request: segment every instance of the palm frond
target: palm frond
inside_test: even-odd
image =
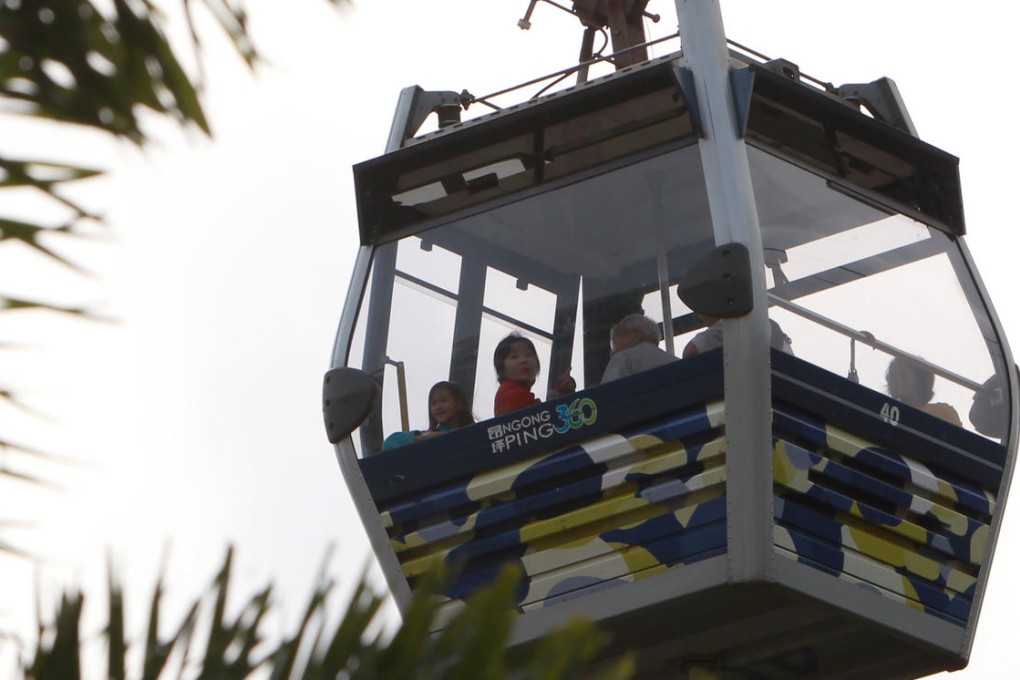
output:
[[[255,593],[232,615],[228,603],[233,553],[230,549],[207,591],[194,600],[177,631],[164,639],[159,632],[163,602],[163,575],[159,577],[152,596],[139,675],[130,670],[129,638],[125,630],[125,595],[112,570],[108,573],[108,604],[104,634],[107,646],[105,672],[95,673],[95,678],[160,680],[176,669],[178,677],[225,680],[267,677],[273,680],[335,680],[338,676],[353,680],[411,680],[422,678],[441,680],[502,680],[510,678],[533,680],[571,680],[582,677],[609,680],[625,680],[633,671],[627,657],[593,674],[586,665],[593,659],[605,640],[592,624],[576,620],[523,653],[510,655],[506,648],[515,618],[514,591],[520,586],[519,574],[507,569],[490,587],[479,590],[439,633],[432,632],[445,599],[437,594],[448,575],[439,564],[423,578],[427,586],[416,591],[397,633],[387,640],[377,632],[383,597],[371,591],[363,574],[340,617],[333,623],[329,613],[333,582],[326,572],[320,575],[294,632],[277,640],[265,640],[261,628],[270,608],[270,586]],[[41,624],[34,655],[22,667],[30,680],[76,680],[81,677],[80,661],[89,642],[82,642],[79,629],[84,597],[76,591],[64,594],[52,623]],[[198,621],[209,627],[196,673],[189,657]],[[268,649],[261,659],[253,659],[256,648]]]
[[[270,667],[269,680],[285,680],[293,676],[300,660],[299,655],[304,650],[306,637],[311,633],[312,639],[308,644],[313,650],[321,644],[323,628],[322,623],[327,602],[334,586],[334,581],[328,577],[325,568],[327,560],[324,560],[324,569],[320,574],[296,632],[282,641],[267,660]],[[308,671],[307,664],[302,670]]]
[[[0,16],[0,113],[90,128],[143,147],[149,138],[138,114],[142,108],[211,136],[211,130],[201,101],[201,79],[187,72],[167,35],[167,19],[152,0],[27,0],[4,3]],[[67,196],[63,189],[67,184],[103,176],[101,169],[34,158],[9,158],[0,148],[0,189],[36,191],[65,215],[58,224],[0,214],[0,242],[17,241],[66,268],[85,274],[79,265],[45,243],[50,236],[82,236],[80,227],[86,220],[102,224],[102,216]],[[199,0],[245,63],[253,69],[260,59],[250,35],[247,12],[241,0]],[[37,309],[96,319],[85,307],[68,306],[0,294],[0,310]],[[185,11],[199,70],[202,66],[201,43],[195,26],[192,0],[178,0]],[[339,7],[346,0],[330,0]]]
[[[41,477],[27,473],[21,472],[6,465],[0,465],[0,477],[11,479],[15,481],[57,490],[63,488],[58,485]]]
[[[126,680],[126,668],[127,646],[125,635],[123,590],[120,585],[119,581],[114,574],[112,566],[108,568],[108,622],[105,632],[107,640],[107,657],[108,679],[113,680]]]
[[[30,665],[27,669],[27,676],[33,680],[81,680],[80,658],[81,640],[79,631],[84,599],[81,593],[73,591],[64,594],[58,607],[54,623],[49,626],[51,635],[39,635],[35,654]],[[40,628],[45,626],[40,621]]]
[[[0,539],[0,551],[6,555],[23,559],[32,559],[34,555],[20,548],[15,544],[6,540]],[[2,524],[9,524],[7,521]]]
[[[340,673],[356,666],[370,666],[370,659],[366,658],[369,646],[366,642],[371,626],[379,614],[384,598],[372,592],[363,577],[350,597],[345,614],[333,631],[324,631],[316,637],[326,641],[323,646],[316,646],[307,665],[304,677],[311,679],[336,678]]]

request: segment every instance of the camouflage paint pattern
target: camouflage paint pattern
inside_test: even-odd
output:
[[[997,508],[993,493],[914,460],[908,451],[892,451],[783,405],[774,411],[773,469],[776,493],[775,508],[777,554],[821,570],[919,610],[962,626],[967,623],[978,575],[986,551],[991,516]]]
[[[638,427],[626,433],[604,435],[482,473],[463,481],[430,489],[420,497],[382,510],[382,517],[403,570],[412,586],[433,560],[442,559],[460,570],[447,595],[458,601],[494,577],[503,566],[516,563],[524,576],[516,598],[521,611],[548,606],[597,590],[643,578],[726,552],[723,403],[717,402]]]
[[[380,507],[381,518],[404,574],[412,588],[434,559],[453,565],[458,575],[446,592],[450,612],[506,565],[517,565],[523,576],[516,597],[520,612],[552,606],[587,594],[682,567],[726,552],[726,462],[723,401],[713,401],[613,433],[602,434],[454,479],[440,475],[424,489]],[[794,561],[959,626],[966,626],[990,534],[989,524],[997,508],[994,491],[937,466],[939,441],[928,440],[924,454],[877,444],[799,409],[822,410],[807,396],[794,406],[784,400],[773,404],[774,547],[777,557]]]

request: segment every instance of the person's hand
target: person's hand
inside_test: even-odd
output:
[[[557,377],[554,382],[554,387],[558,394],[561,396],[573,393],[576,389],[576,382],[570,375],[571,368],[569,368]]]
[[[420,441],[429,438],[440,435],[445,434],[445,432],[439,431],[427,431],[419,433],[416,438],[416,441]]]

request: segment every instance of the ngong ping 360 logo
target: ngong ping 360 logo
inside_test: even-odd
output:
[[[525,415],[507,422],[489,427],[488,432],[492,453],[502,453],[517,447],[594,424],[598,415],[597,404],[591,399],[586,397],[573,400],[570,404],[564,404],[532,414]]]

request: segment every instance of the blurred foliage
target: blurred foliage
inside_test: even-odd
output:
[[[144,109],[209,134],[210,128],[199,97],[200,83],[186,72],[165,34],[165,16],[148,0],[112,0],[94,3],[90,0],[0,0],[0,113],[87,127],[142,146],[148,140],[139,115]],[[67,185],[102,175],[102,170],[34,158],[13,158],[0,147],[0,189],[28,189],[62,207],[68,216],[58,223],[29,222],[0,213],[0,246],[12,239],[67,266],[74,266],[44,245],[50,234],[74,235],[84,221],[99,221],[99,217],[65,195]],[[195,0],[205,6],[247,64],[253,67],[259,59],[248,33],[247,17],[243,6],[230,0]],[[36,307],[80,314],[78,309],[62,309],[43,301],[19,300],[0,295],[0,311]],[[193,25],[193,0],[181,1],[189,25]],[[192,45],[201,64],[199,34],[192,29]]]
[[[437,568],[428,575],[426,586],[417,591],[399,628],[391,634],[385,631],[379,616],[384,599],[367,587],[364,578],[354,590],[344,612],[331,616],[334,582],[321,576],[293,633],[269,641],[262,630],[271,610],[271,588],[266,588],[247,599],[236,614],[228,614],[228,591],[231,575],[232,552],[228,551],[225,562],[206,592],[187,608],[182,621],[165,633],[162,619],[163,580],[158,581],[149,605],[147,632],[135,643],[125,633],[125,598],[117,579],[109,579],[108,606],[104,628],[105,662],[85,669],[83,661],[90,636],[81,632],[84,596],[77,592],[65,593],[51,622],[40,625],[39,643],[20,670],[22,678],[41,680],[193,678],[197,680],[230,680],[246,678],[329,680],[570,680],[583,677],[592,680],[618,680],[630,677],[633,663],[629,657],[607,664],[597,671],[585,667],[596,655],[604,640],[593,625],[579,620],[535,643],[526,653],[507,651],[514,618],[513,593],[520,575],[506,569],[492,586],[477,591],[441,632],[430,634],[443,600],[435,595],[445,575]]]
[[[185,24],[183,52],[168,37],[168,16],[151,0],[0,0],[0,116],[25,118],[90,129],[143,147],[148,139],[144,119],[167,118],[206,135],[212,134],[201,100],[202,43],[197,23],[203,13],[229,42],[241,61],[254,68],[261,60],[249,31],[248,15],[242,0],[166,0],[165,4],[181,10]],[[67,195],[69,187],[104,174],[101,169],[43,158],[43,151],[25,159],[10,153],[10,137],[0,143],[0,198],[27,191],[42,200],[39,219],[13,215],[10,202],[0,201],[0,247],[20,246],[53,262],[54,267],[79,269],[51,247],[55,239],[83,237],[85,229],[102,223],[101,217]],[[0,292],[0,319],[27,310],[40,310],[88,318],[89,309]],[[18,471],[17,457],[43,455],[21,442],[14,442],[0,429],[0,478],[31,482],[30,476]],[[0,375],[0,405],[24,407],[17,388]],[[326,0],[339,7],[350,0]],[[0,334],[0,349],[6,347]]]
[[[595,657],[603,638],[590,624],[578,621],[537,642],[524,653],[506,649],[516,615],[512,597],[519,576],[507,571],[490,588],[479,590],[438,635],[429,634],[440,612],[442,572],[433,572],[413,598],[401,625],[390,637],[379,615],[384,600],[361,581],[341,617],[330,616],[334,581],[321,577],[294,632],[280,640],[267,640],[263,627],[272,607],[270,587],[250,596],[236,614],[227,613],[232,554],[228,551],[224,564],[206,592],[187,607],[183,619],[168,632],[163,620],[163,579],[152,593],[145,636],[133,641],[126,632],[125,597],[118,580],[110,574],[105,629],[105,668],[91,668],[85,661],[95,636],[82,630],[85,595],[76,591],[64,593],[50,622],[40,621],[34,647],[21,662],[16,675],[37,680],[197,678],[201,680],[245,678],[383,680],[421,679],[478,680],[526,679],[555,680],[581,678],[583,663]],[[201,101],[201,77],[188,73],[166,34],[166,18],[151,0],[0,0],[0,114],[82,126],[143,147],[148,138],[143,122],[146,113],[212,134]],[[0,190],[33,191],[67,216],[55,223],[12,217],[0,202],[0,246],[18,243],[52,260],[57,267],[77,268],[48,245],[50,238],[80,236],[85,223],[101,224],[101,218],[67,195],[68,186],[103,175],[102,169],[38,158],[16,158],[5,152],[0,141]],[[249,33],[246,10],[239,0],[181,0],[196,69],[201,71],[201,43],[192,10],[199,4],[215,20],[244,62],[253,68],[260,59]],[[87,309],[0,293],[0,314],[35,309],[88,317]],[[629,658],[584,677],[602,680],[630,677]],[[8,466],[8,456],[0,456],[0,477],[32,483],[45,482]],[[0,431],[0,452],[44,456],[42,452],[6,440]],[[21,407],[16,390],[0,383],[0,402]],[[0,552],[18,553],[15,547],[0,540]]]

